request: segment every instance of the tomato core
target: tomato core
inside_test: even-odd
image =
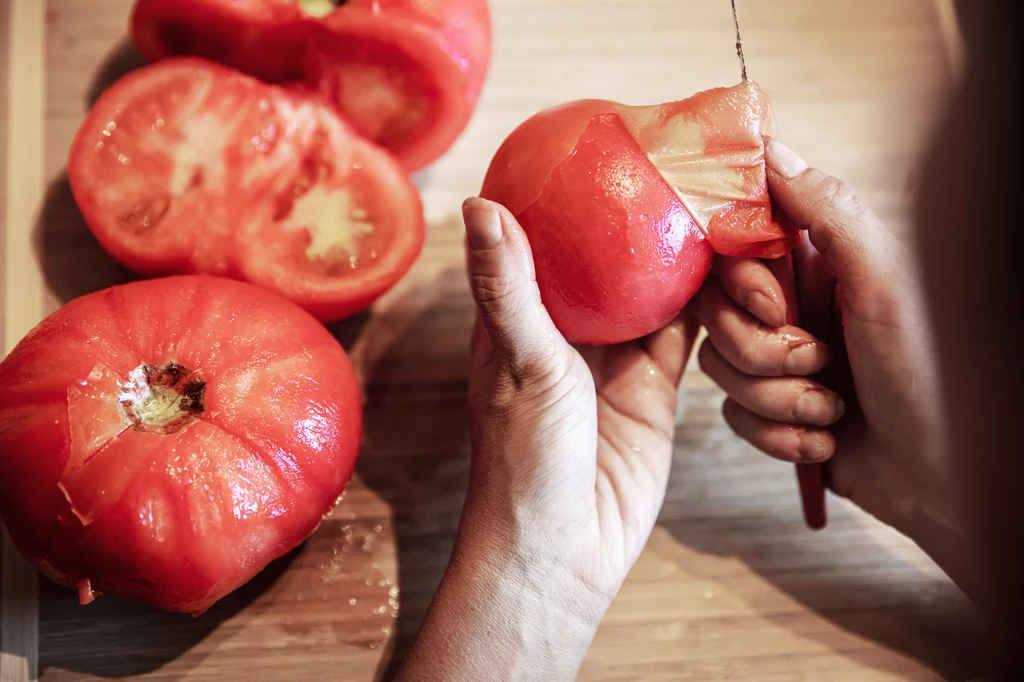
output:
[[[122,418],[129,428],[140,432],[167,434],[173,433],[197,420],[203,414],[206,385],[198,373],[172,361],[161,365],[142,365],[131,371],[125,384],[121,385],[118,395],[118,404]]]

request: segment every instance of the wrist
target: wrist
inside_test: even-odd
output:
[[[976,556],[965,531],[961,515],[956,512],[955,507],[947,498],[944,503],[926,501],[914,507],[895,527],[915,542],[965,593],[977,606],[983,607],[986,597],[983,582],[978,577],[973,557]]]
[[[574,680],[608,603],[581,585],[567,566],[561,566],[546,558],[524,553],[497,536],[460,533],[447,570],[398,679],[424,681]]]

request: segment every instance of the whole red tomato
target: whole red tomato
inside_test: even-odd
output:
[[[68,177],[78,206],[101,245],[125,265],[145,276],[190,273],[221,275],[251,281],[291,299],[323,321],[339,320],[364,308],[390,288],[411,268],[422,248],[426,231],[419,194],[405,172],[386,151],[354,134],[333,110],[318,101],[198,58],[171,58],[129,74],[108,89],[94,105],[76,136],[68,160]]]
[[[34,329],[0,365],[0,513],[18,549],[53,580],[79,589],[84,603],[100,592],[141,600],[170,611],[200,613],[305,539],[328,513],[350,478],[358,452],[361,430],[360,393],[348,358],[333,337],[312,317],[280,297],[247,284],[219,278],[188,276],[132,283],[84,296],[63,307]]]
[[[491,44],[490,15],[484,0],[137,0],[131,24],[136,45],[149,61],[176,55],[199,55],[273,82],[300,81],[327,95],[361,134],[390,149],[409,171],[428,165],[448,149],[468,123],[480,94],[490,62]]]
[[[763,135],[774,133],[774,121],[767,100],[756,84],[744,83],[733,88],[710,90],[683,101],[654,107],[629,107],[603,100],[585,100],[546,110],[526,121],[507,138],[492,161],[480,195],[505,205],[520,221],[531,243],[541,295],[556,324],[569,341],[591,344],[619,343],[642,337],[665,325],[690,301],[709,271],[714,253],[772,258],[786,254],[793,246],[793,231],[774,223],[767,190]]]

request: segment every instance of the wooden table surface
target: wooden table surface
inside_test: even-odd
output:
[[[305,545],[199,619],[167,615],[108,597],[81,609],[72,592],[35,580],[6,547],[3,562],[2,674],[4,682],[37,676],[51,682],[105,679],[190,680],[375,680],[384,674],[412,637],[446,564],[467,480],[468,456],[464,414],[468,341],[473,309],[462,266],[461,200],[477,191],[490,156],[513,126],[540,108],[577,97],[603,97],[637,104],[666,101],[739,80],[729,0],[492,0],[496,39],[493,67],[478,113],[455,148],[421,178],[429,225],[428,243],[414,271],[370,313],[335,328],[359,369],[366,395],[366,438],[355,481],[332,516]],[[720,393],[695,369],[685,378],[674,469],[661,522],[597,635],[580,680],[959,680],[981,672],[979,622],[962,595],[911,543],[841,501],[830,500],[831,526],[817,535],[802,526],[792,467],[759,456],[731,435],[719,417]],[[947,16],[934,0],[739,0],[748,67],[773,100],[783,137],[811,162],[852,182],[894,228],[905,228],[919,154],[936,122],[951,81]],[[6,45],[0,46],[0,150],[3,154],[2,322],[7,349],[45,314],[75,296],[124,280],[125,272],[96,246],[74,205],[63,168],[69,143],[88,105],[107,84],[139,62],[125,35],[130,0],[0,0]]]

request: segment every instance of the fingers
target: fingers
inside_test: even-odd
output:
[[[896,254],[901,246],[852,188],[840,180],[808,166],[797,154],[777,140],[768,138],[766,145],[769,190],[774,201],[796,227],[808,230],[811,242],[824,258],[841,283],[855,284],[877,282],[877,275],[898,268]]]
[[[513,377],[517,379],[532,372],[543,372],[553,370],[548,366],[555,359],[564,355],[569,346],[555,327],[542,303],[536,280],[532,257],[527,239],[514,217],[497,204],[478,198],[471,198],[464,203],[463,208],[467,239],[467,264],[472,292],[478,307],[481,321],[494,348],[495,356],[508,367]]]
[[[723,290],[738,306],[766,325],[776,328],[783,327],[786,323],[786,304],[783,292],[776,278],[766,263],[758,259],[746,258],[718,257],[715,266]]]
[[[798,425],[825,427],[837,422],[844,414],[844,404],[840,397],[817,382],[805,378],[793,377],[768,378],[748,376],[738,371],[721,356],[711,343],[705,342],[699,351],[698,358],[702,370],[739,405],[749,411],[768,420]]]
[[[697,319],[707,330],[711,342],[727,361],[744,374],[767,377],[790,376],[809,376],[822,370],[830,361],[830,348],[805,331],[792,325],[776,329],[763,325],[755,318],[735,305],[726,295],[717,281],[709,279],[695,297],[692,308]]]
[[[766,419],[744,408],[736,401],[729,397],[723,407],[723,414],[727,423],[738,435],[758,449],[775,458],[788,462],[805,464],[821,462],[830,458],[835,453],[835,440],[832,434],[827,430],[777,422]]]
[[[646,349],[649,356],[672,385],[678,386],[693,349],[700,326],[689,311],[685,311],[669,325],[649,336],[646,341]]]

